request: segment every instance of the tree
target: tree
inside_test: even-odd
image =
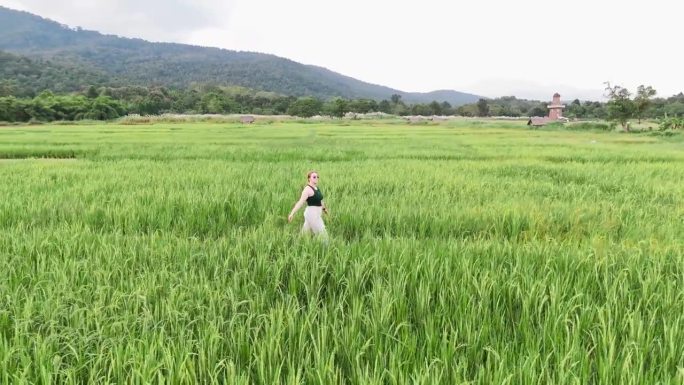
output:
[[[483,117],[489,116],[489,106],[487,100],[483,98],[480,98],[477,103],[478,115],[478,116]]]
[[[614,121],[619,122],[625,131],[629,131],[629,119],[632,118],[636,110],[634,101],[630,99],[631,94],[627,89],[617,85],[612,87],[609,82],[605,82],[606,86],[607,97],[610,99],[607,104],[608,115],[608,119]]]
[[[498,104],[494,103],[489,103],[487,104],[488,108],[488,112],[487,116],[504,116],[505,114],[504,107]]]
[[[348,104],[347,100],[337,97],[330,100],[323,105],[322,109],[324,114],[333,117],[343,117],[345,113],[349,111]]]
[[[404,116],[409,114],[410,113],[410,109],[402,102],[399,103],[394,105],[392,109],[392,114],[400,116]]]
[[[454,110],[452,106],[449,102],[445,101],[443,101],[440,106],[443,115],[452,115],[454,114]]]
[[[665,114],[668,116],[675,116],[680,117],[684,116],[684,102],[677,101],[667,105],[665,109]]]
[[[5,122],[11,122],[19,120],[23,120],[17,117],[19,111],[17,100],[13,97],[0,97],[0,121]]]
[[[292,96],[287,96],[285,97],[281,97],[276,99],[273,103],[273,112],[279,114],[286,114],[292,104],[296,101],[296,97]]]
[[[436,101],[432,101],[429,105],[431,112],[431,114],[436,115],[443,115],[443,112],[442,107],[440,103]]]
[[[576,118],[585,116],[585,109],[582,105],[579,99],[574,99],[568,106],[566,112],[567,116],[570,117]]]
[[[412,115],[416,115],[427,116],[433,115],[433,111],[430,105],[417,103],[411,106],[410,111]]]
[[[391,99],[392,103],[396,105],[397,104],[401,101],[401,95],[397,94],[393,94],[392,96],[391,94]]]
[[[99,93],[97,89],[94,85],[92,85],[88,87],[86,94],[87,98],[92,99],[94,99],[98,97],[99,95]]]
[[[13,82],[5,80],[1,80],[0,83],[0,97],[9,96],[15,95],[17,93],[16,90],[16,86]]]
[[[378,110],[381,112],[389,114],[390,112],[391,114],[391,106],[388,100],[383,100],[379,103],[378,108]]]
[[[634,99],[635,108],[635,112],[639,123],[641,123],[641,119],[643,115],[650,107],[652,102],[651,98],[656,95],[656,90],[649,86],[640,85],[637,89],[637,94]]]
[[[531,108],[528,112],[528,116],[541,117],[546,116],[548,113],[548,109],[545,103],[539,103]]]
[[[124,108],[116,101],[106,96],[100,96],[92,100],[89,111],[84,114],[83,118],[87,119],[104,120],[109,120],[117,118],[123,115],[125,112]]]
[[[165,89],[153,89],[137,103],[137,110],[140,114],[149,115],[156,115],[170,108],[171,104],[167,97]],[[231,112],[226,109],[215,107],[211,107],[214,109],[206,112],[213,113]],[[207,95],[213,95],[212,93]]]
[[[377,111],[378,105],[376,101],[369,99],[355,99],[348,102],[348,110],[353,112],[360,113],[367,113]]]
[[[478,113],[477,105],[473,103],[469,104],[463,105],[457,108],[456,113],[461,116],[472,117],[476,116]]]
[[[290,115],[301,117],[310,117],[316,115],[318,115],[321,111],[323,103],[319,100],[315,98],[311,97],[304,97],[298,99],[293,103],[289,106],[288,113]]]
[[[502,109],[502,111],[501,115],[505,116],[514,117],[518,117],[522,115],[522,111],[517,106],[513,105],[504,105]]]

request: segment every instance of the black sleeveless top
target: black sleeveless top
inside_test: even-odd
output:
[[[306,201],[308,206],[322,206],[323,195],[319,187],[318,189],[314,189],[311,185],[307,186],[309,187],[314,191],[314,195],[308,197]]]

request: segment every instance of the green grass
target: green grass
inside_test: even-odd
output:
[[[137,125],[50,125],[0,128],[0,354],[0,383],[342,384],[682,384],[684,375],[684,144],[679,136],[526,129],[523,123],[462,121],[412,126],[394,122],[232,124],[208,123]],[[332,215],[325,220],[332,240],[327,246],[298,236],[302,215],[289,225],[285,219],[313,167],[321,173],[321,186]]]

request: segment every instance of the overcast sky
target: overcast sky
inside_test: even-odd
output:
[[[274,54],[307,64],[315,64],[361,80],[409,91],[452,89],[488,96],[513,95],[547,100],[554,91],[560,92],[564,99],[577,97],[595,99],[602,96],[604,80],[634,89],[640,84],[653,85],[663,97],[684,91],[683,7],[680,0],[587,0],[561,1],[535,0],[406,1],[402,0],[288,0],[0,0],[0,5],[28,11],[69,25],[127,37],[138,37],[153,41],[168,41]]]

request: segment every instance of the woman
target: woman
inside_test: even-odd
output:
[[[288,217],[288,222],[291,222],[295,214],[306,201],[307,205],[304,214],[305,221],[302,230],[303,233],[311,233],[324,236],[326,235],[325,225],[322,219],[322,212],[328,213],[327,209],[323,200],[323,195],[318,186],[319,176],[316,171],[310,171],[307,175],[308,185],[304,187],[299,200],[297,201]]]

